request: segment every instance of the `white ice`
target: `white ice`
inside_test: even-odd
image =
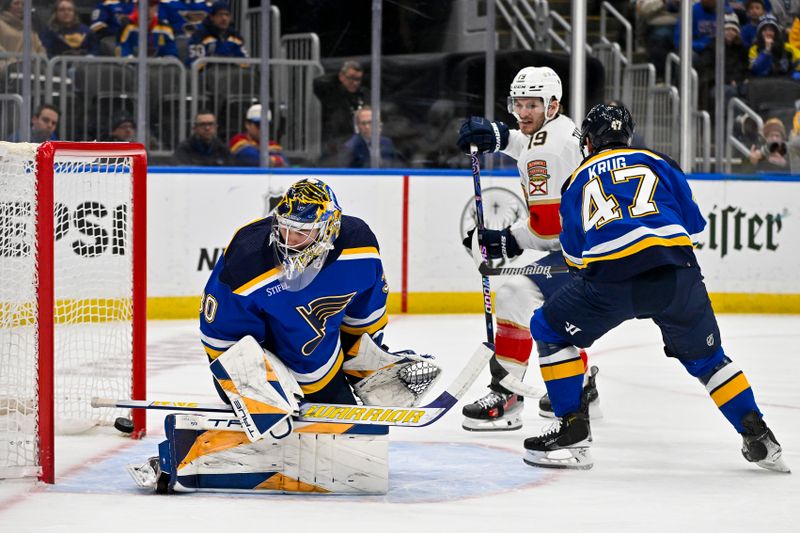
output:
[[[160,496],[136,488],[121,465],[155,455],[157,443],[163,439],[163,414],[148,412],[148,437],[142,442],[129,441],[110,428],[91,435],[57,437],[57,483],[52,487],[28,480],[0,480],[0,532],[177,532],[181,531],[348,532],[559,532],[800,532],[800,316],[726,315],[719,316],[726,353],[745,370],[766,420],[783,446],[785,460],[796,472],[788,475],[765,471],[742,459],[741,441],[696,380],[663,354],[658,330],[649,322],[634,321],[617,328],[589,350],[591,362],[599,366],[598,386],[605,418],[593,424],[595,467],[588,471],[560,471],[531,468],[522,462],[522,440],[550,423],[538,417],[535,401],[528,400],[522,431],[486,434],[467,433],[460,428],[462,402],[436,424],[425,428],[392,428],[390,452],[390,493],[382,497],[187,494]],[[149,398],[217,401],[193,321],[148,323]],[[394,316],[387,329],[387,345],[436,353],[445,371],[433,396],[452,379],[485,336],[483,315]],[[464,398],[470,401],[484,394],[489,369]],[[525,379],[541,386],[536,368]]]

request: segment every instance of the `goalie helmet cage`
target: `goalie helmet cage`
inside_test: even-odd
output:
[[[145,399],[146,255],[146,154],[143,145],[134,143],[52,142],[37,144],[0,142],[0,478],[37,475],[45,483],[55,482],[55,433],[76,433],[98,425],[111,425],[119,415],[133,420],[133,438],[141,438],[145,431],[145,410],[91,409],[91,397],[112,394],[129,394],[138,399]]]

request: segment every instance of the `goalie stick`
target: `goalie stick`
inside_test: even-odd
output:
[[[470,144],[470,151],[471,165],[473,177],[475,208],[476,207],[476,231],[479,237],[485,229],[480,178],[480,167],[478,159],[478,150],[476,144]],[[482,273],[482,281],[484,304],[484,311],[487,339],[489,343],[494,344],[493,321],[490,282],[488,276]],[[488,264],[488,252],[486,246],[480,242],[480,238],[478,239],[481,255],[483,259],[483,264]]]
[[[450,410],[470,387],[481,373],[486,364],[494,355],[494,346],[489,343],[482,343],[449,387],[427,405],[415,407],[350,405],[301,401],[299,415],[296,420],[307,422],[338,423],[350,423],[387,426],[422,427],[433,423]],[[234,411],[228,404],[220,403],[209,404],[181,401],[111,399],[93,398],[91,402],[92,407],[105,407],[222,413],[233,415]]]

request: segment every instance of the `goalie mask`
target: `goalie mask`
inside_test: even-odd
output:
[[[333,242],[339,234],[341,223],[341,209],[331,188],[319,179],[305,179],[295,183],[288,189],[272,212],[273,219],[270,237],[270,244],[277,262],[282,268],[282,280],[288,290],[297,291],[309,285],[321,269],[329,252],[333,247]]]
[[[514,111],[514,99],[519,98],[541,98],[545,108],[545,121],[553,120],[557,112],[551,116],[546,115],[548,107],[553,100],[561,101],[562,95],[562,85],[559,77],[554,70],[548,67],[526,67],[518,72],[511,83],[509,95],[507,101],[507,110],[519,121],[521,116]]]

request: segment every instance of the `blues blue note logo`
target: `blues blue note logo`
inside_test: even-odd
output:
[[[306,306],[297,306],[296,309],[313,330],[316,336],[305,343],[302,349],[302,354],[306,356],[310,355],[316,348],[324,337],[325,333],[325,326],[328,319],[342,311],[349,303],[357,292],[353,292],[345,295],[326,296],[315,299]]]

